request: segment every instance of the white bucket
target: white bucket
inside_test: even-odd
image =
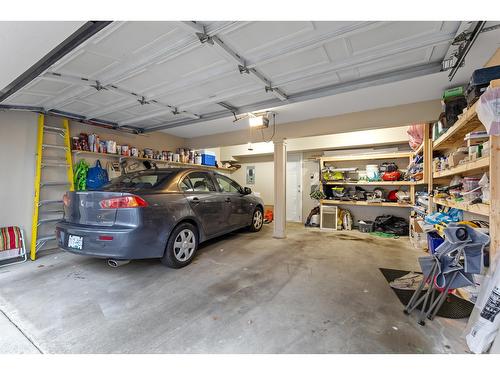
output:
[[[378,179],[379,175],[379,166],[375,164],[368,164],[370,165],[366,165],[366,174],[367,178],[371,180],[375,180]]]
[[[311,216],[310,224],[313,225],[317,225],[321,224],[319,222],[319,215],[317,214]]]

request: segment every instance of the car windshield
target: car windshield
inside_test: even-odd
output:
[[[119,177],[112,180],[102,188],[105,190],[130,189],[138,190],[153,189],[159,185],[163,182],[168,178],[173,175],[174,171],[160,171],[162,172],[141,173],[137,173],[124,175]]]

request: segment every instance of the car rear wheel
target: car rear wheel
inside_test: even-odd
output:
[[[196,227],[189,223],[182,223],[174,229],[169,238],[164,255],[161,260],[163,264],[171,268],[180,268],[188,265],[194,257],[198,246],[198,233]]]
[[[263,223],[263,213],[262,209],[258,208],[256,208],[253,214],[252,219],[252,223],[249,228],[251,232],[257,232],[261,230]]]

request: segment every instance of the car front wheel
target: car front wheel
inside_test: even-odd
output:
[[[194,257],[198,246],[198,233],[196,227],[189,223],[182,223],[174,229],[169,238],[164,255],[161,260],[163,264],[171,268],[180,268],[188,265]]]
[[[262,209],[258,208],[256,208],[253,214],[252,219],[252,223],[249,228],[251,232],[257,232],[261,230],[263,223],[263,213]]]

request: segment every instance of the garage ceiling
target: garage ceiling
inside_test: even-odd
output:
[[[7,99],[1,104],[41,107],[45,110],[54,110],[75,115],[81,118],[98,120],[122,126],[129,126],[150,131],[176,128],[227,116],[233,112],[240,113],[288,104],[348,91],[363,87],[430,74],[439,71],[440,65],[460,27],[462,22],[237,22],[114,22],[60,60],[39,77]]]

